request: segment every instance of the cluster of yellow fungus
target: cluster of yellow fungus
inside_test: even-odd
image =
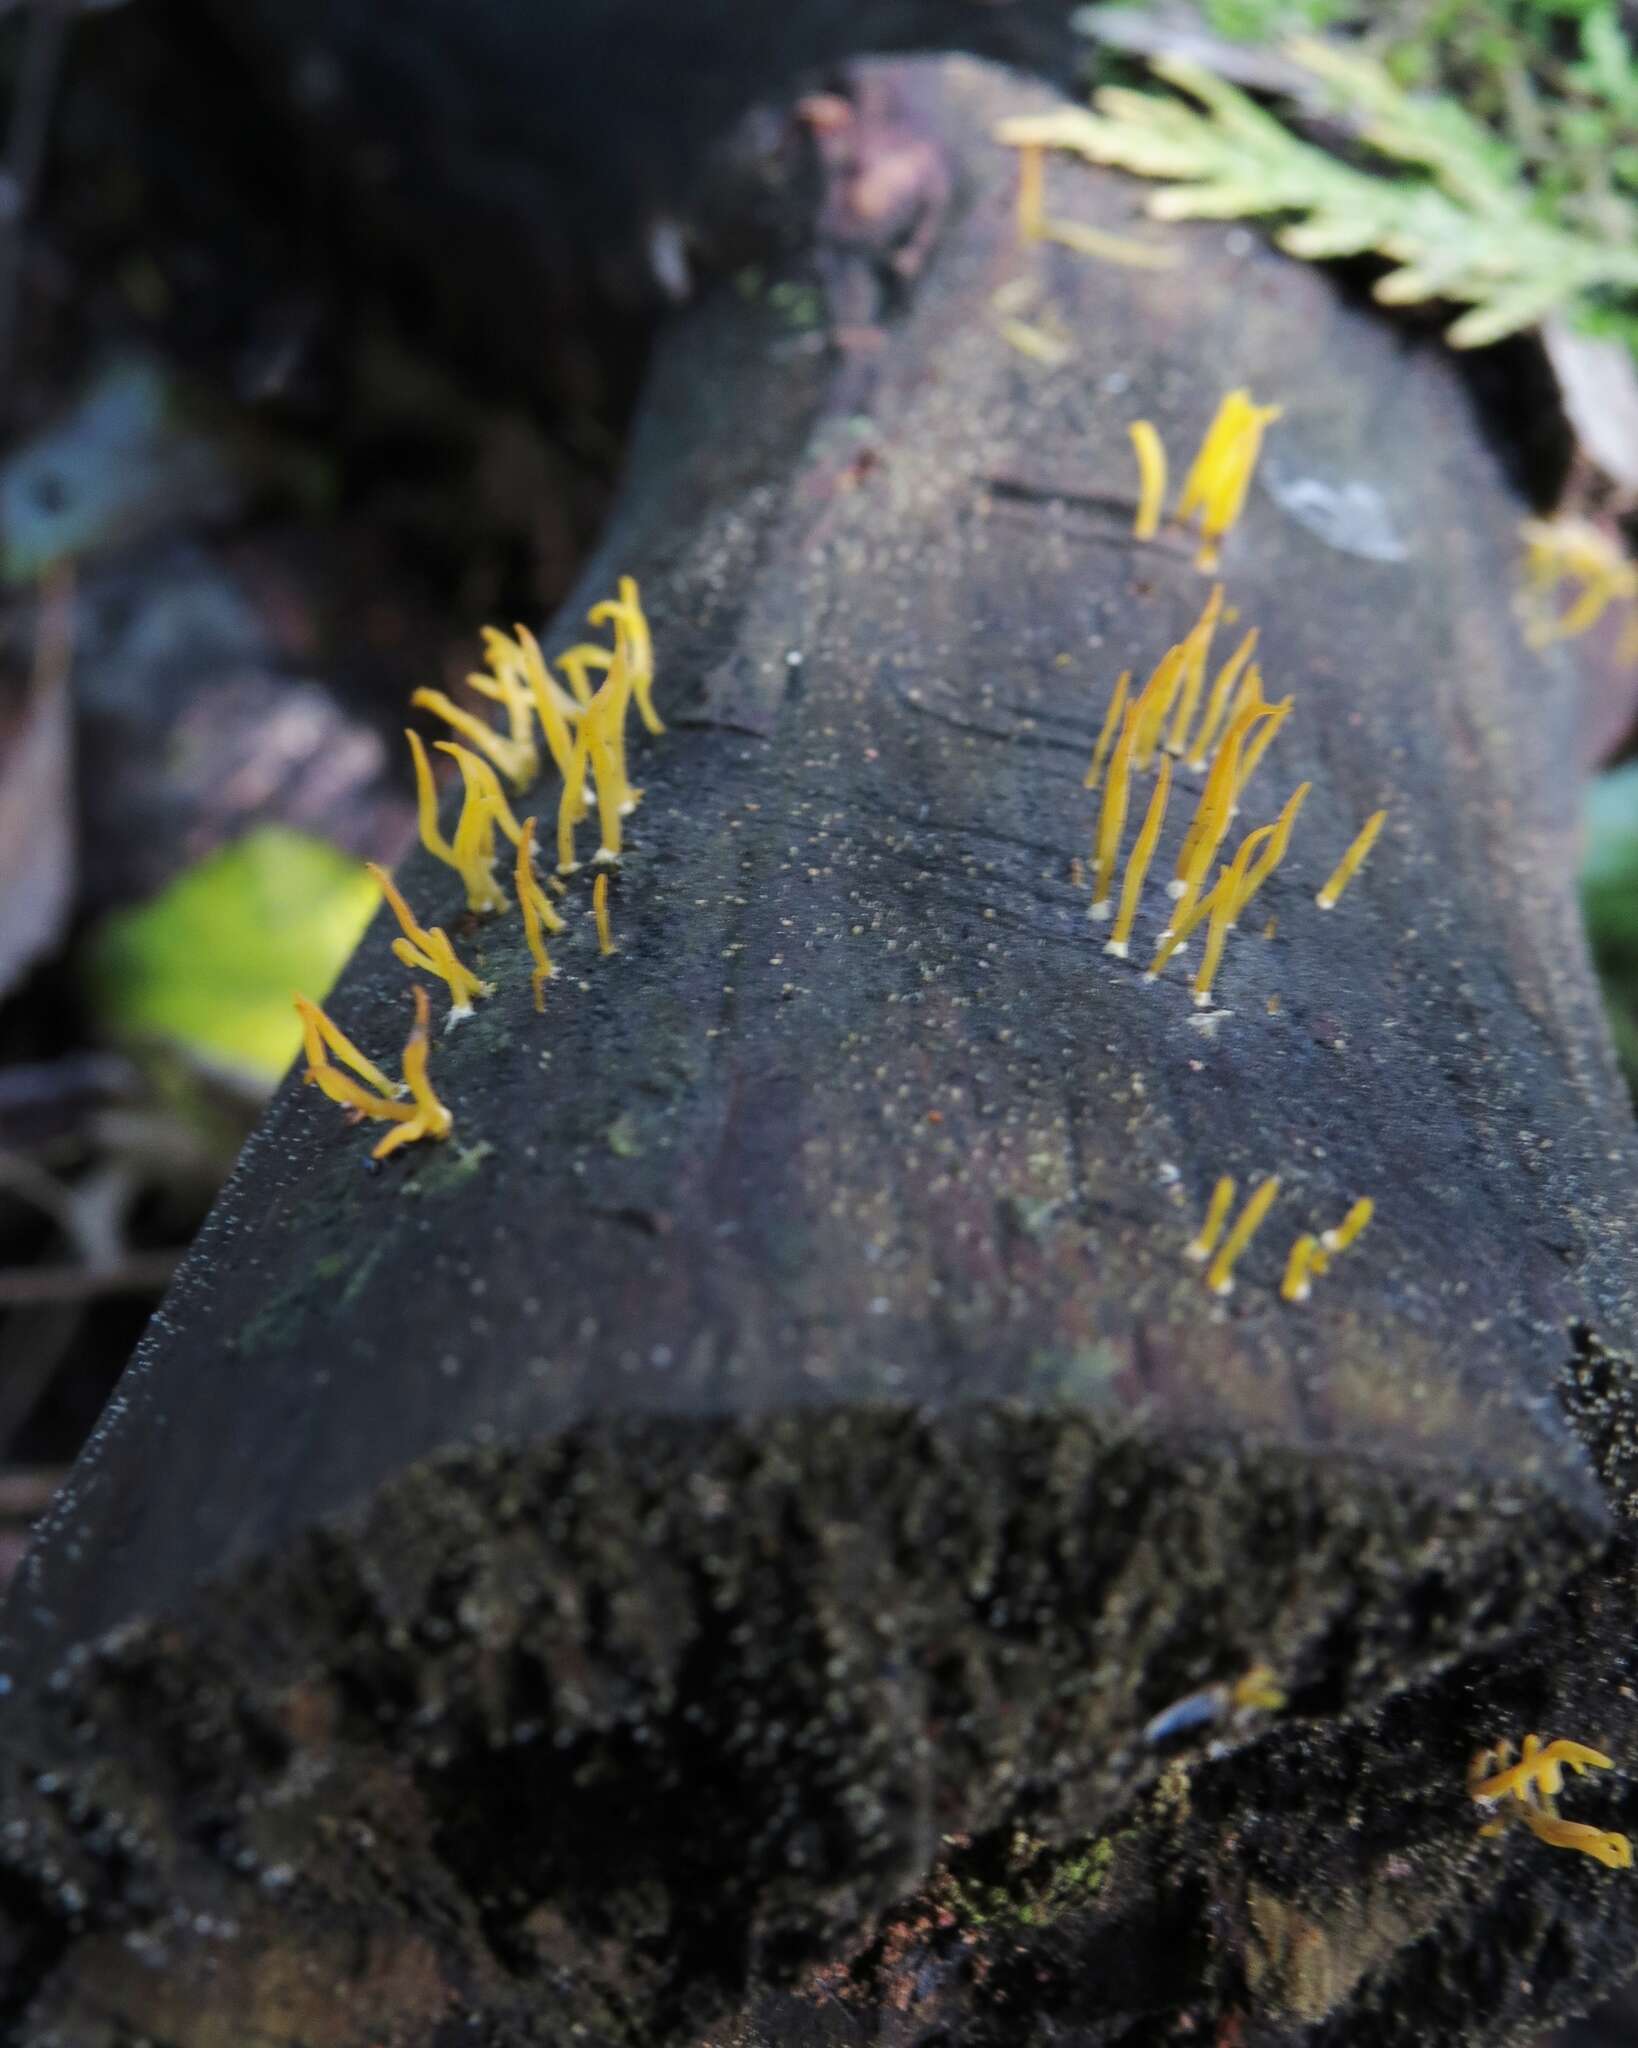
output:
[[[1186,1256],[1199,1261],[1209,1261],[1205,1280],[1213,1292],[1225,1296],[1233,1291],[1233,1270],[1279,1194],[1279,1177],[1269,1176],[1255,1189],[1232,1226],[1224,1236],[1237,1185],[1231,1176],[1223,1176],[1216,1183],[1202,1228],[1186,1248]]]
[[[545,1009],[545,984],[555,971],[544,940],[566,927],[547,890],[564,891],[556,876],[543,885],[535,870],[537,817],[516,818],[501,778],[519,795],[534,785],[546,757],[562,781],[557,814],[558,873],[576,870],[575,832],[596,797],[600,835],[595,861],[615,863],[623,853],[623,820],[641,800],[627,770],[626,726],[631,705],[650,734],[665,730],[653,704],[653,641],[634,578],[621,577],[616,596],[592,606],[587,623],[611,630],[612,644],[585,641],[558,657],[559,683],[527,628],[483,630],[486,668],[467,677],[472,690],[503,708],[504,728],[493,727],[437,690],[417,690],[411,702],[441,718],[459,738],[434,743],[454,760],[461,776],[462,801],[452,838],[440,829],[437,794],[428,753],[418,734],[409,730],[421,842],[461,878],[468,911],[480,915],[506,910],[509,899],[496,871],[500,837],[513,848],[512,877],[533,968],[531,987],[536,1010]],[[317,1005],[297,995],[307,1060],[306,1078],[355,1115],[389,1121],[395,1126],[374,1150],[377,1159],[420,1137],[445,1138],[452,1127],[451,1113],[433,1095],[427,1075],[428,1000],[415,986],[416,1024],[404,1052],[404,1085],[389,1083]],[[374,864],[366,864],[400,925],[392,952],[405,966],[443,980],[450,997],[449,1025],[469,1015],[474,1001],[495,991],[462,962],[443,926],[422,926],[390,875]],[[607,869],[596,877],[592,906],[600,954],[613,954]]]
[[[1158,978],[1198,924],[1209,920],[1204,956],[1194,979],[1194,1002],[1206,1006],[1231,931],[1284,858],[1310,785],[1302,783],[1271,822],[1245,835],[1207,889],[1208,878],[1257,768],[1293,709],[1292,697],[1267,704],[1255,655],[1258,631],[1250,629],[1212,677],[1211,642],[1224,613],[1224,588],[1217,584],[1188,634],[1165,652],[1134,696],[1129,670],[1119,676],[1084,779],[1087,790],[1102,793],[1093,837],[1090,917],[1116,920],[1105,952],[1127,958],[1143,888],[1155,856],[1175,782],[1173,767],[1204,774],[1203,786],[1177,854],[1169,893],[1178,900],[1145,977]],[[1160,769],[1123,877],[1117,911],[1115,887],[1134,779],[1160,758]]]
[[[1590,522],[1575,519],[1547,520],[1526,520],[1519,531],[1525,546],[1525,585],[1520,607],[1530,645],[1539,647],[1589,631],[1612,604],[1633,604],[1638,598],[1638,565],[1630,559],[1616,537]],[[1618,650],[1622,659],[1638,660],[1638,612],[1636,608],[1625,625]],[[1568,602],[1560,606],[1563,591],[1568,590]]]
[[[1216,1181],[1200,1231],[1185,1248],[1185,1256],[1208,1264],[1206,1284],[1221,1296],[1233,1291],[1233,1269],[1278,1196],[1280,1183],[1277,1177],[1267,1177],[1248,1200],[1235,1224],[1224,1235],[1237,1189],[1233,1177],[1225,1175]],[[1292,1243],[1280,1290],[1283,1300],[1297,1302],[1308,1299],[1311,1278],[1327,1271],[1331,1257],[1350,1247],[1374,1215],[1374,1202],[1363,1197],[1352,1205],[1340,1224],[1319,1234],[1303,1233]]]
[[[1556,1809],[1566,1767],[1579,1775],[1591,1769],[1612,1769],[1612,1758],[1585,1745],[1562,1738],[1543,1745],[1535,1734],[1526,1734],[1516,1761],[1511,1744],[1505,1741],[1474,1755],[1467,1774],[1468,1795],[1481,1807],[1497,1809],[1497,1816],[1480,1829],[1481,1837],[1501,1836],[1513,1821],[1521,1821],[1542,1842],[1591,1856],[1608,1867],[1624,1869],[1633,1867],[1632,1845],[1626,1835],[1563,1819]]]
[[[307,1065],[304,1078],[357,1117],[388,1121],[395,1126],[376,1145],[371,1156],[380,1161],[402,1146],[424,1137],[440,1141],[449,1135],[454,1119],[432,1090],[428,1072],[430,1006],[424,989],[417,983],[412,990],[416,1017],[403,1054],[403,1084],[393,1084],[358,1049],[318,1005],[299,995],[294,1000],[301,1019]],[[332,1053],[370,1085],[364,1087],[339,1070],[328,1057]],[[401,1100],[406,1091],[412,1100]]]
[[[1374,1200],[1365,1196],[1352,1205],[1341,1223],[1318,1234],[1304,1233],[1295,1238],[1289,1254],[1281,1288],[1282,1299],[1299,1304],[1310,1297],[1312,1280],[1328,1271],[1331,1258],[1345,1250],[1356,1240],[1374,1215]]]
[[[1281,407],[1255,405],[1248,390],[1240,386],[1224,395],[1186,476],[1173,515],[1180,524],[1198,518],[1200,536],[1196,565],[1207,573],[1216,570],[1221,543],[1241,515],[1267,427],[1281,416]],[[1161,523],[1168,471],[1164,447],[1154,423],[1141,419],[1128,428],[1139,468],[1138,507],[1133,530],[1135,540],[1154,539]]]

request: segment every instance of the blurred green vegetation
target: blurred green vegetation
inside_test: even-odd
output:
[[[1360,159],[1347,137],[1321,130],[1324,147],[1358,184],[1369,173],[1384,212],[1390,190],[1402,196],[1382,252],[1412,265],[1422,256],[1409,199],[1424,192],[1465,204],[1474,233],[1476,262],[1491,260],[1480,244],[1487,233],[1513,233],[1508,216],[1564,243],[1554,262],[1544,241],[1534,266],[1522,266],[1533,294],[1517,293],[1520,311],[1560,305],[1583,331],[1619,337],[1638,353],[1638,289],[1627,274],[1627,258],[1638,246],[1638,57],[1615,0],[1405,0],[1368,9],[1339,0],[1201,0],[1198,21],[1219,38],[1277,49],[1298,35],[1327,32],[1337,50],[1380,72],[1379,108],[1408,136],[1424,121],[1432,135],[1469,136],[1459,169],[1468,189],[1407,180],[1402,168]],[[1338,109],[1369,142],[1372,109],[1346,91]],[[1245,213],[1266,212],[1254,154],[1245,163]],[[1136,15],[1131,7],[1090,7],[1081,18],[1094,35],[1100,19]],[[1418,95],[1411,120],[1401,122],[1385,97],[1390,90]],[[1290,156],[1307,155],[1314,166],[1316,190],[1324,183],[1319,154],[1292,132]],[[1288,208],[1293,182],[1291,162],[1271,205]],[[1433,273],[1450,239],[1441,228],[1429,248]],[[1305,137],[1312,106],[1295,116]]]
[[[1613,1035],[1630,1091],[1638,1102],[1638,761],[1631,761],[1592,782],[1585,800],[1581,895],[1588,936],[1604,990]]]
[[[86,971],[100,1027],[117,1042],[153,1045],[205,1067],[241,1077],[247,1086],[264,1093],[278,1080],[300,1047],[300,1029],[290,1000],[293,990],[321,1000],[360,937],[380,898],[360,863],[329,844],[281,826],[262,826],[204,858],[148,903],[111,914],[90,938]]]

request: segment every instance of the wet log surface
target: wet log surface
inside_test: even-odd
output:
[[[958,61],[893,70],[880,131],[947,167],[931,260],[907,287],[879,266],[880,344],[837,359],[772,300],[723,291],[679,319],[658,351],[618,515],[552,645],[622,570],[639,575],[655,625],[669,733],[635,754],[645,795],[613,898],[618,955],[598,958],[581,873],[542,1019],[516,918],[463,924],[453,877],[418,855],[401,879],[499,990],[433,1057],[456,1137],[365,1173],[366,1138],[292,1082],[260,1129],[19,1578],[8,1609],[0,1780],[0,2011],[26,2043],[635,2043],[1507,2041],[1586,1998],[1632,1960],[1632,1880],[1519,1834],[1480,1842],[1462,1778],[1471,1749],[1530,1727],[1638,1756],[1628,1647],[1633,1146],[1570,891],[1577,700],[1569,666],[1526,652],[1511,614],[1517,509],[1448,359],[1345,303],[1322,277],[1211,228],[1180,235],[1181,268],[1142,273],[1016,246],[996,117],[1050,103],[1042,90]],[[1179,538],[1134,547],[1128,420],[1149,414],[1178,454],[1239,379],[1287,409],[1223,575],[1294,715],[1263,767],[1256,818],[1313,781],[1290,858],[1226,960],[1212,1014],[1104,955],[1070,871],[1091,829],[1081,775],[1116,668],[1150,664],[1196,615],[1207,589]],[[1181,1255],[1214,1178],[1280,1173],[1283,1198],[1223,1304]],[[406,989],[378,923],[330,1007],[374,1056],[402,1042]],[[1370,1192],[1378,1219],[1300,1309],[1276,1292],[1286,1246]],[[1052,371],[1007,346],[991,298],[1033,264],[1076,350]],[[1289,1704],[1148,1741],[1150,1717],[1265,1662]],[[1313,893],[1368,811],[1391,816],[1372,863],[1330,916]],[[1130,187],[1064,171],[1060,209],[1129,227]],[[1574,1817],[1630,1827],[1638,1802],[1619,1774],[1576,1783]],[[1327,506],[1376,493],[1372,553]]]

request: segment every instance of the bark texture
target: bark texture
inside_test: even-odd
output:
[[[1630,1963],[1633,1881],[1521,1835],[1481,1842],[1462,1781],[1470,1750],[1531,1727],[1638,1756],[1628,1648],[1633,1143],[1571,895],[1577,692],[1563,657],[1527,653],[1511,614],[1517,511],[1448,359],[1345,303],[1322,277],[1212,227],[1179,234],[1180,269],[1134,272],[1016,243],[996,118],[1051,103],[1015,77],[953,59],[877,74],[873,143],[935,210],[926,269],[906,282],[907,217],[873,210],[858,161],[827,219],[827,261],[873,292],[875,343],[837,355],[776,296],[718,292],[675,322],[658,351],[613,528],[550,644],[624,571],[639,575],[655,626],[668,735],[634,753],[645,795],[613,897],[618,955],[597,957],[582,873],[542,1019],[516,917],[462,925],[455,878],[418,855],[400,879],[499,992],[433,1056],[456,1136],[373,1173],[333,1106],[291,1082],[258,1132],[18,1582],[6,1617],[0,1935],[5,2018],[32,2048],[238,2043],[1027,2043],[1511,2041]],[[1212,1015],[1104,954],[1070,869],[1091,831],[1081,775],[1117,668],[1148,669],[1207,592],[1180,540],[1134,546],[1129,420],[1154,417],[1177,458],[1235,381],[1286,407],[1223,576],[1293,714],[1248,802],[1247,825],[1312,781],[1291,856],[1227,958]],[[1218,1173],[1284,1184],[1227,1304],[1180,1254]],[[378,923],[330,1006],[373,1056],[402,1042],[405,984]],[[1370,1192],[1378,1220],[1301,1309],[1277,1298],[1285,1248]],[[1076,353],[1048,371],[1001,337],[993,294],[1032,265]],[[1152,1716],[1266,1661],[1289,1705],[1151,1739]],[[1332,915],[1313,893],[1368,811],[1391,816],[1372,863]],[[1055,207],[1128,229],[1130,187],[1055,167]],[[1617,1828],[1634,1801],[1619,1776],[1578,1782],[1566,1811]],[[1372,493],[1371,548],[1347,518]]]

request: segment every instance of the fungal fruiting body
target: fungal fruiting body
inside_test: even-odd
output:
[[[1209,1003],[1211,989],[1222,955],[1228,933],[1236,921],[1246,885],[1246,875],[1252,855],[1263,842],[1273,837],[1277,829],[1272,824],[1249,833],[1238,848],[1232,863],[1220,872],[1218,885],[1215,890],[1207,941],[1193,986],[1193,1003],[1202,1007]]]
[[[560,775],[565,774],[573,751],[573,727],[579,718],[581,700],[562,691],[547,669],[535,636],[520,624],[514,627],[515,640],[494,628],[484,628],[484,638],[491,666],[498,672],[504,669],[521,677],[546,740],[549,753]]]
[[[1031,243],[1044,239],[1045,230],[1044,175],[1045,150],[1038,144],[1028,144],[1018,147],[1018,182],[1015,211],[1016,228],[1020,242]]]
[[[439,830],[437,796],[430,765],[420,736],[412,729],[406,728],[405,735],[410,747],[416,784],[419,833],[422,845],[439,860],[452,867],[459,868],[454,848]]]
[[[468,908],[479,915],[506,908],[507,897],[494,875],[496,825],[501,825],[515,842],[518,826],[487,762],[454,742],[439,741],[435,745],[455,758],[463,779],[463,804],[457,822],[453,846],[454,862],[467,888]]]
[[[1274,705],[1261,707],[1257,721],[1262,728],[1243,750],[1230,808],[1232,813],[1238,809],[1241,798],[1263,756],[1291,712],[1295,700],[1289,695]]]
[[[1170,733],[1166,743],[1169,753],[1184,756],[1202,690],[1213,637],[1222,608],[1223,586],[1219,583],[1214,585],[1200,618],[1185,640],[1182,671]]]
[[[1313,1233],[1303,1233],[1293,1242],[1280,1289],[1282,1299],[1294,1303],[1306,1301],[1311,1294],[1310,1276],[1323,1273],[1329,1261]]]
[[[1236,918],[1242,915],[1268,878],[1282,862],[1288,847],[1292,830],[1312,785],[1304,781],[1296,790],[1283,808],[1276,821],[1268,846],[1247,875],[1236,909]]]
[[[593,891],[593,906],[600,953],[606,956],[611,955],[618,950],[612,936],[608,904],[609,878],[606,872],[596,878]]]
[[[1163,444],[1153,423],[1145,419],[1134,422],[1128,430],[1139,468],[1139,487],[1138,508],[1133,529],[1133,538],[1142,541],[1151,540],[1158,532],[1167,482],[1167,463]]]
[[[1368,856],[1386,818],[1386,810],[1380,810],[1372,814],[1343,855],[1336,868],[1316,896],[1316,903],[1321,910],[1330,910],[1334,907],[1341,894]]]
[[[375,1147],[371,1156],[380,1160],[401,1146],[427,1136],[438,1141],[450,1135],[452,1115],[433,1093],[427,1074],[429,1006],[425,990],[418,984],[414,986],[415,1021],[403,1055],[404,1087],[394,1085],[353,1046],[317,1005],[298,995],[294,1000],[302,1022],[307,1065],[305,1078],[355,1115],[390,1122],[395,1126]],[[371,1084],[362,1088],[332,1066],[327,1054],[332,1051]],[[411,1101],[400,1100],[407,1086]]]
[[[1526,547],[1526,586],[1524,606],[1527,638],[1537,648],[1590,630],[1611,604],[1638,600],[1638,566],[1631,561],[1617,538],[1585,520],[1528,520],[1519,528]],[[1569,583],[1573,593],[1567,608],[1555,617],[1550,607],[1560,584]]]
[[[1198,1234],[1185,1249],[1185,1256],[1197,1261],[1208,1260],[1217,1246],[1234,1199],[1236,1184],[1231,1176],[1223,1175],[1215,1184],[1205,1219]]]
[[[1242,387],[1225,394],[1185,481],[1175,515],[1182,521],[1199,512],[1201,541],[1195,565],[1206,572],[1216,569],[1220,543],[1239,518],[1267,426],[1282,415],[1279,406],[1258,407],[1252,402],[1249,391]]]
[[[1231,1702],[1237,1712],[1278,1712],[1287,1705],[1287,1694],[1279,1684],[1273,1667],[1265,1663],[1252,1665],[1230,1690]]]
[[[376,880],[399,922],[402,936],[391,942],[394,955],[405,965],[431,974],[444,981],[450,993],[451,1007],[447,1023],[451,1025],[470,1016],[474,999],[493,994],[492,985],[482,981],[462,964],[442,927],[421,928],[391,876],[376,863],[365,863],[366,871]]]
[[[515,866],[515,883],[530,952],[535,964],[531,982],[534,1004],[538,1013],[545,1009],[544,984],[555,971],[545,947],[543,931],[562,931],[565,922],[552,904],[536,878],[532,864],[536,819],[531,817],[524,821],[518,842]]]
[[[1096,838],[1093,892],[1088,914],[1096,920],[1111,916],[1110,899],[1114,870],[1126,818],[1131,760],[1135,731],[1142,708],[1142,700],[1127,707],[1105,781]]]
[[[415,1014],[414,1023],[403,1054],[403,1072],[414,1106],[409,1118],[399,1123],[377,1143],[371,1156],[380,1161],[400,1147],[426,1137],[439,1142],[447,1138],[453,1126],[452,1114],[433,1092],[428,1075],[428,1041],[429,1005],[425,990],[417,983],[413,989]]]
[[[442,718],[452,730],[491,760],[519,792],[527,788],[538,770],[538,753],[531,738],[521,741],[498,732],[474,714],[453,703],[443,691],[421,687],[412,693],[411,703]]]
[[[650,735],[659,736],[666,730],[652,702],[654,668],[651,630],[641,605],[638,585],[633,577],[621,575],[616,599],[599,602],[588,614],[588,621],[595,625],[608,618],[615,627],[617,658],[627,671],[640,718]]]
[[[1236,717],[1213,758],[1201,798],[1178,854],[1171,893],[1181,898],[1176,922],[1189,913],[1228,827],[1243,740],[1259,713],[1252,706]]]
[[[362,1115],[409,1116],[414,1112],[394,1100],[407,1092],[403,1084],[393,1084],[379,1068],[364,1055],[316,1003],[297,993],[292,999],[301,1022],[307,1066],[305,1080],[318,1086],[329,1098]],[[332,1052],[367,1083],[374,1096],[334,1068],[328,1056]],[[382,1108],[377,1098],[384,1099],[389,1106]]]
[[[1104,950],[1120,958],[1125,958],[1142,888],[1160,832],[1169,793],[1172,765],[1169,758],[1163,758],[1144,821],[1126,867],[1118,914],[1113,933]]]
[[[1374,1200],[1365,1196],[1352,1204],[1341,1224],[1324,1232],[1320,1241],[1328,1253],[1339,1253],[1348,1248],[1358,1237],[1370,1222],[1374,1214]]]
[[[522,649],[494,629],[487,629],[484,638],[489,670],[468,673],[467,683],[476,693],[502,704],[508,716],[507,753],[516,771],[511,776],[514,788],[520,792],[532,785],[539,772],[539,752],[535,737],[536,710],[534,697],[524,673]]]
[[[1259,636],[1258,628],[1250,628],[1243,637],[1235,651],[1223,665],[1214,681],[1194,744],[1187,757],[1187,766],[1197,771],[1204,770],[1212,756],[1211,751],[1224,717],[1228,711],[1230,698],[1242,673],[1255,651]]]
[[[1083,784],[1086,791],[1095,791],[1101,778],[1116,732],[1120,729],[1127,700],[1131,671],[1123,670],[1118,678]]]
[[[1180,643],[1168,649],[1156,666],[1137,701],[1138,718],[1134,735],[1132,766],[1144,772],[1151,764],[1162,735],[1166,719],[1181,682],[1186,655],[1185,643]]]
[[[1214,1293],[1224,1297],[1233,1291],[1233,1269],[1277,1197],[1280,1185],[1278,1177],[1270,1176],[1263,1181],[1250,1197],[1207,1269],[1206,1282]]]
[[[1503,1835],[1511,1821],[1520,1820],[1544,1843],[1590,1855],[1610,1868],[1632,1868],[1632,1846],[1626,1835],[1562,1819],[1555,1804],[1563,1785],[1565,1767],[1580,1775],[1589,1770],[1613,1768],[1610,1756],[1577,1742],[1561,1739],[1543,1745],[1535,1734],[1525,1735],[1518,1760],[1513,1760],[1511,1743],[1504,1741],[1477,1754],[1469,1765],[1467,1793],[1479,1806],[1498,1809],[1497,1816],[1479,1830],[1483,1837]]]

